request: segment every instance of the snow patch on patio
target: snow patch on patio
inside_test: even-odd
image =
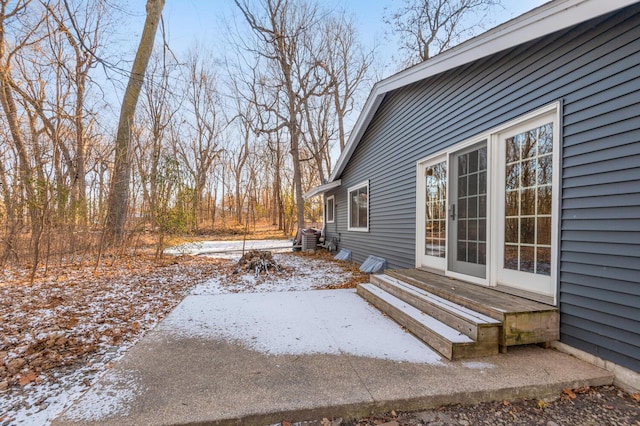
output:
[[[353,289],[341,290],[307,291],[283,293],[263,293],[221,294],[213,296],[189,296],[157,327],[180,337],[195,337],[216,340],[222,339],[240,343],[251,349],[271,355],[344,354],[403,362],[431,364],[441,364],[439,355],[360,298]]]

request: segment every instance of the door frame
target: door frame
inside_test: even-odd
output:
[[[485,278],[481,278],[464,274],[449,270],[448,265],[450,229],[447,220],[446,235],[446,253],[445,258],[428,264],[424,264],[424,243],[426,236],[426,231],[423,226],[426,213],[425,200],[426,183],[424,179],[424,167],[446,160],[447,170],[447,187],[446,196],[449,201],[451,188],[449,177],[451,158],[453,154],[481,143],[487,140],[487,176],[491,176],[491,168],[490,161],[491,155],[488,134],[484,133],[432,155],[417,161],[416,166],[416,174],[417,178],[416,187],[417,191],[416,198],[416,231],[415,264],[416,268],[424,268],[433,269],[448,276],[484,286],[489,286],[489,253],[487,253],[487,266]],[[491,247],[491,220],[487,218],[487,248]],[[487,196],[490,200],[492,190],[491,185],[487,184]]]
[[[495,196],[500,186],[498,181],[500,164],[498,144],[498,138],[500,134],[544,117],[553,117],[553,139],[554,143],[552,189],[552,240],[551,291],[547,296],[553,297],[553,304],[557,306],[558,294],[560,250],[559,251],[560,237],[561,190],[560,179],[562,168],[561,118],[562,104],[560,100],[532,111],[450,147],[418,160],[416,164],[416,225],[415,268],[425,267],[451,277],[484,286],[492,286],[505,285],[497,281],[500,244],[501,237],[496,239],[494,230],[498,230],[498,212],[500,200]],[[424,243],[426,234],[424,223],[426,211],[425,204],[426,183],[424,179],[424,168],[445,159],[447,163],[447,205],[450,198],[449,174],[450,170],[450,159],[453,154],[483,141],[487,141],[487,225],[487,271],[484,279],[450,271],[448,265],[449,247],[449,225],[446,230],[447,248],[444,262],[436,262],[430,265],[424,264]]]

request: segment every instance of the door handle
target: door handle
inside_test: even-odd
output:
[[[456,211],[455,204],[451,204],[449,207],[449,215],[452,221],[456,219]]]

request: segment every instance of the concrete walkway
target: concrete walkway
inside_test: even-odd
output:
[[[613,383],[610,373],[562,353],[533,346],[510,348],[508,354],[465,361],[450,362],[438,356],[362,300],[351,289],[304,292],[189,296],[155,329],[149,333],[93,387],[53,424],[59,425],[99,424],[118,425],[213,424],[270,424],[279,422],[341,417],[350,418],[391,410],[402,411],[431,408],[446,404],[557,395],[562,389]]]

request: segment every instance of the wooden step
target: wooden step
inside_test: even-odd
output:
[[[432,286],[430,282],[426,282],[418,277],[414,276],[413,271],[397,270],[385,271],[389,276],[408,283],[440,297],[442,297],[473,310],[498,320],[503,320],[504,311],[492,304],[488,303],[484,300],[479,300],[464,293],[461,294],[457,292],[458,281],[445,277],[432,274],[433,277],[438,279],[438,286]]]
[[[493,287],[484,287],[419,269],[407,269],[405,270],[386,270],[386,274],[401,281],[405,282],[438,296],[503,322],[499,338],[501,348],[504,352],[508,346],[550,342],[559,339],[559,312],[557,307],[502,292]]]
[[[448,359],[453,360],[481,356],[492,355],[498,353],[498,348],[496,344],[490,345],[476,342],[468,336],[440,321],[426,314],[410,304],[387,292],[374,284],[359,284],[357,290],[359,295],[385,313],[420,339]]]
[[[477,342],[489,344],[498,346],[499,340],[499,334],[502,323],[495,319],[477,312],[402,281],[384,274],[371,275],[371,282],[393,295],[419,309],[419,310],[461,332]]]

